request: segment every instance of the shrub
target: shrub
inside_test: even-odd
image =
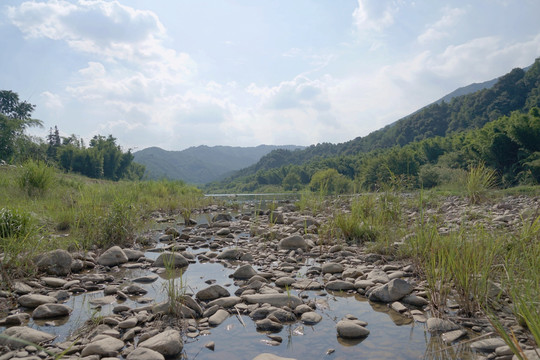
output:
[[[18,178],[18,183],[20,188],[31,196],[44,193],[52,184],[54,179],[54,169],[46,165],[46,164],[29,160],[23,166]]]
[[[2,208],[0,211],[0,238],[4,239],[22,237],[28,234],[31,230],[31,217],[29,213],[17,210],[13,210],[8,208]]]
[[[496,171],[487,167],[483,164],[479,164],[479,165],[471,167],[468,173],[466,180],[466,186],[470,201],[474,204],[476,204],[480,202],[484,196],[486,191],[496,186],[497,180],[497,175]]]

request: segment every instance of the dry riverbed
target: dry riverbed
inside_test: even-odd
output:
[[[184,227],[181,217],[154,213],[156,227],[130,247],[113,247],[102,252],[72,253],[60,250],[45,254],[35,261],[41,272],[39,277],[14,281],[10,290],[0,291],[0,303],[4,311],[1,321],[0,359],[52,359],[61,354],[62,359],[104,359],[108,358],[141,359],[301,359],[310,358],[347,359],[356,357],[397,359],[430,358],[512,359],[512,354],[485,316],[463,317],[456,302],[450,298],[444,316],[435,318],[428,300],[427,285],[413,262],[371,252],[366,247],[320,239],[319,230],[333,214],[324,212],[315,215],[299,212],[293,202],[278,203],[272,215],[251,204],[245,204],[238,211],[213,205],[192,216],[199,224]],[[465,199],[454,197],[445,199],[437,208],[407,209],[405,216],[412,220],[421,216],[444,217],[439,226],[439,233],[450,232],[471,223],[489,228],[505,228],[510,234],[523,220],[523,215],[540,206],[540,199],[521,196],[504,198],[497,202],[471,206]],[[509,299],[503,294],[497,293],[497,311],[502,323],[515,334],[523,349],[535,351],[530,335],[511,314]]]

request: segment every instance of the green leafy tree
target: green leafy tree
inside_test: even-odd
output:
[[[0,90],[0,159],[8,161],[12,161],[15,153],[20,152],[20,147],[31,140],[25,137],[24,133],[26,128],[34,126],[42,126],[42,121],[30,118],[35,106],[25,101],[20,101],[17,93],[9,90]]]

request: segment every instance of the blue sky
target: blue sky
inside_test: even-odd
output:
[[[113,134],[123,147],[139,150],[152,145],[173,151],[199,145],[255,146],[261,144],[286,144],[307,145],[323,142],[342,142],[370,133],[436,100],[459,87],[491,79],[509,72],[512,68],[528,66],[540,55],[540,2],[535,0],[417,1],[393,0],[280,0],[264,1],[242,0],[117,0],[48,0],[24,1],[4,0],[0,4],[0,44],[3,54],[0,58],[0,89],[10,89],[37,106],[34,116],[45,123],[44,129],[31,131],[34,135],[45,136],[49,128],[57,125],[62,136],[73,134],[88,139],[97,134]]]

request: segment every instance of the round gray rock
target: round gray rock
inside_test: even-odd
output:
[[[140,347],[138,347],[129,354],[126,359],[129,360],[165,360],[165,357],[161,354],[155,351],[148,348]]]
[[[180,254],[176,253],[165,252],[165,253],[159,255],[157,259],[154,262],[152,266],[166,268],[164,267],[176,268],[180,268],[188,266],[189,264],[188,260]]]
[[[84,357],[92,355],[97,355],[101,357],[114,357],[118,355],[119,350],[124,347],[124,342],[118,339],[108,336],[101,335],[98,340],[92,342],[85,346],[81,353],[81,356]]]
[[[180,333],[176,330],[167,330],[142,342],[137,346],[148,348],[157,352],[161,354],[166,357],[172,357],[177,355],[181,352],[183,348],[183,344]]]
[[[340,337],[349,339],[360,338],[368,336],[370,332],[367,329],[351,320],[342,320],[337,323],[337,332]]]
[[[104,252],[97,260],[98,264],[105,266],[116,266],[128,262],[128,258],[122,249],[118,246],[113,246]]]
[[[221,286],[217,284],[214,284],[204,289],[203,289],[196,293],[196,298],[203,301],[208,301],[216,299],[222,297],[226,297],[230,296],[230,293],[226,289]]]
[[[298,235],[294,235],[285,238],[281,240],[280,241],[278,245],[279,249],[294,250],[299,248],[305,250],[309,247],[307,243],[302,236]]]
[[[309,325],[313,325],[318,323],[322,320],[322,316],[316,312],[310,311],[311,312],[306,312],[301,315],[301,320],[304,324]]]
[[[71,264],[73,259],[70,253],[65,250],[57,249],[38,256],[34,258],[34,262],[40,271],[44,271],[50,275],[60,276],[64,276],[69,274],[71,270]]]
[[[251,265],[247,264],[239,267],[233,274],[233,278],[236,279],[241,280],[245,280],[249,279],[258,273],[253,269]]]
[[[51,296],[36,294],[26,294],[28,295],[23,295],[18,298],[18,302],[21,306],[29,308],[35,308],[43,304],[56,303],[57,299]]]
[[[54,303],[50,304],[43,304],[39,306],[33,311],[32,316],[33,319],[43,319],[67,316],[71,313],[72,309],[64,304],[57,304]]]
[[[45,332],[34,329],[24,326],[15,326],[7,328],[1,335],[0,338],[0,345],[5,345],[11,348],[21,348],[26,347],[30,343],[37,344],[41,344],[53,340],[55,336]]]

